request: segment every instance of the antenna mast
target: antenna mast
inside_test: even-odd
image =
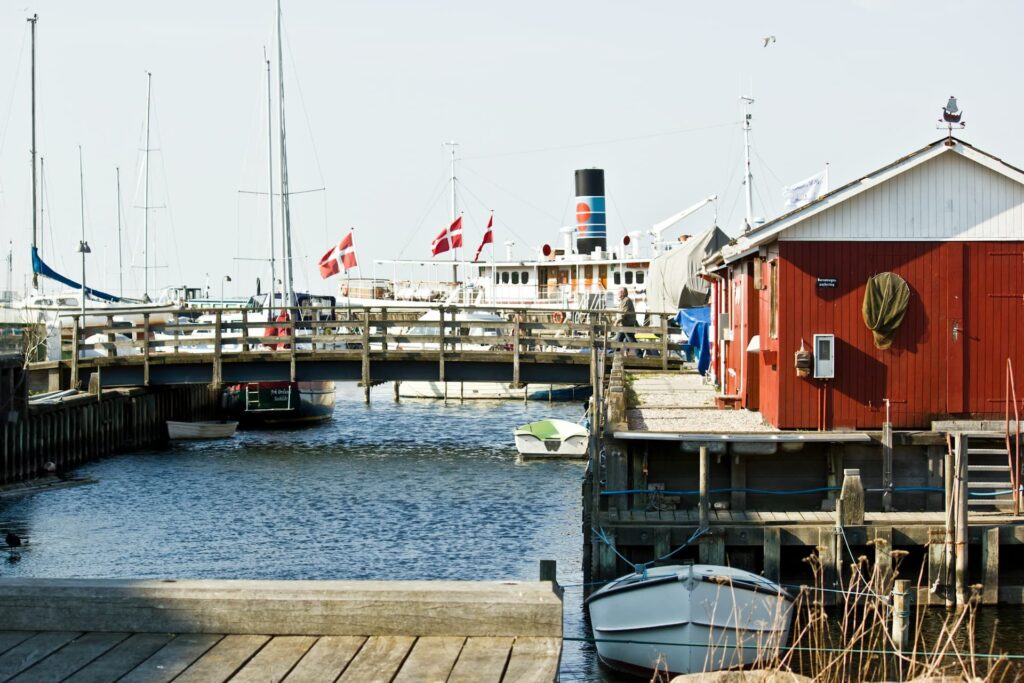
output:
[[[749,135],[751,128],[752,114],[749,113],[749,106],[754,103],[754,98],[747,96],[740,96],[743,103],[743,123],[744,139],[745,161],[744,175],[745,195],[745,223],[744,232],[749,231],[753,225],[752,186],[752,179],[750,155],[750,146]]]
[[[148,289],[149,283],[149,242],[148,219],[150,207],[149,202],[149,175],[150,165],[149,161],[150,147],[150,123],[151,101],[151,85],[152,73],[146,70],[147,78],[146,136],[145,149],[145,177],[144,202],[144,301],[149,301]]]
[[[456,150],[458,143],[453,140],[443,144],[450,149],[451,161],[451,224],[456,220],[458,213],[456,183],[457,179],[456,172]],[[457,266],[453,264],[453,282],[458,282],[457,271]],[[452,245],[452,256],[453,262],[457,261],[457,249]],[[448,240],[452,242],[452,237],[449,232]]]
[[[266,66],[267,86],[268,136],[268,179],[269,218],[270,236],[270,258],[271,280],[269,305],[267,317],[268,321],[274,320],[274,308],[276,304],[276,260],[274,243],[275,239],[274,218],[274,199],[273,194],[274,179],[273,168],[272,93],[271,63],[264,48],[264,54]]]
[[[284,289],[287,301],[286,306],[291,307],[294,303],[292,249],[288,181],[286,141],[285,106],[283,68],[283,46],[281,0],[277,0],[278,66],[280,153],[280,177],[284,248],[284,264],[285,278]]]
[[[37,246],[37,188],[36,157],[37,153],[36,142],[36,102],[35,31],[39,15],[35,14],[26,20],[31,24],[31,153],[32,175],[32,247],[34,256]],[[39,275],[33,267],[32,283],[34,290],[39,284]]]

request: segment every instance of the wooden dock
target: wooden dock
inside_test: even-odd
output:
[[[700,538],[671,556],[673,561],[692,560],[713,564],[729,564],[793,584],[811,584],[815,579],[805,559],[816,554],[826,588],[839,592],[851,563],[864,556],[883,576],[920,581],[919,599],[926,604],[963,604],[972,584],[981,584],[981,603],[1024,604],[1024,573],[1018,569],[1024,554],[1024,517],[1012,492],[1013,450],[1008,435],[1016,423],[938,423],[929,431],[781,431],[764,424],[755,412],[715,408],[709,389],[683,373],[632,376],[628,382],[625,369],[614,361],[607,391],[599,396],[606,408],[592,452],[599,454],[584,484],[585,567],[588,581],[603,581],[629,572],[634,564],[654,561],[685,545],[700,529]],[[834,592],[824,594],[826,604],[837,599]]]
[[[209,581],[0,579],[0,681],[65,681],[81,683],[180,681],[213,682],[339,681],[357,683],[387,683],[437,681],[547,682],[556,680],[561,653],[562,605],[550,582],[354,581]]]

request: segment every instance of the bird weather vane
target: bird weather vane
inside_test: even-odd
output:
[[[956,97],[951,95],[946,105],[943,109],[942,118],[938,122],[937,128],[942,129],[944,128],[948,131],[947,146],[952,146],[952,131],[954,128],[961,129],[965,128],[966,122],[962,120],[963,111],[958,108]]]

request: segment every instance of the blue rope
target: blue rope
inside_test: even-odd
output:
[[[840,491],[842,487],[823,487],[818,488],[791,490],[775,490],[744,488],[727,488],[709,489],[708,494],[715,494],[737,492],[772,495],[795,495],[836,491]],[[603,496],[633,494],[664,495],[700,495],[700,490],[682,491],[670,491],[647,489],[627,489],[623,490],[604,491],[599,494]]]
[[[599,528],[591,528],[599,540],[604,543],[621,559],[628,565],[633,566],[635,573],[646,576],[646,570],[656,563],[670,558],[679,552],[701,536],[710,531],[707,527],[704,527],[696,529],[693,534],[681,545],[667,554],[644,563],[633,563],[618,551],[614,544],[603,530]]]

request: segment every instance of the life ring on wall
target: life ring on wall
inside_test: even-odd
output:
[[[556,311],[551,314],[551,321],[556,324],[560,324],[564,322],[566,318],[565,313],[561,311]]]
[[[342,283],[340,287],[340,291],[342,296],[348,296],[348,286],[346,283]]]

